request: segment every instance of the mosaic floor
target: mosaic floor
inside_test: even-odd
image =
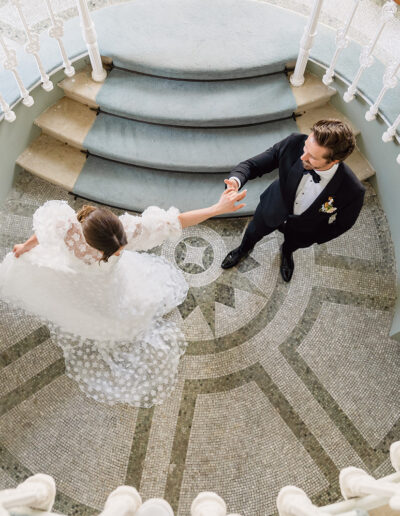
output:
[[[65,374],[62,353],[49,338],[48,330],[37,321],[0,304],[0,488],[11,487],[32,473],[45,472],[54,476],[58,490],[56,510],[68,514],[91,515],[103,507],[107,495],[119,484],[136,486],[144,499],[155,496],[167,498],[179,516],[188,516],[191,501],[201,490],[214,490],[226,500],[230,511],[247,516],[264,516],[276,513],[275,501],[279,488],[290,483],[303,488],[316,504],[325,504],[339,499],[338,472],[347,465],[362,467],[378,477],[393,472],[387,455],[390,443],[400,438],[400,406],[398,402],[400,355],[398,343],[388,338],[395,292],[393,252],[386,220],[370,185],[360,218],[351,231],[330,243],[295,252],[295,272],[291,284],[285,284],[279,276],[279,247],[283,236],[276,232],[264,239],[245,262],[228,272],[218,267],[224,254],[238,243],[249,219],[215,220],[186,230],[179,244],[166,244],[157,250],[183,270],[191,287],[186,301],[169,316],[182,324],[190,346],[181,360],[178,386],[166,404],[150,409],[135,409],[125,405],[108,406],[86,398]],[[31,234],[31,215],[46,199],[65,198],[76,209],[84,202],[24,172],[0,212],[0,256]]]

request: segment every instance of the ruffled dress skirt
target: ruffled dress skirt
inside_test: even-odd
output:
[[[184,301],[188,288],[182,273],[161,257],[150,254],[124,250],[120,257],[111,257],[108,263],[87,265],[70,254],[54,253],[51,249],[39,245],[18,259],[10,252],[0,265],[0,298],[40,318],[49,328],[54,339],[63,349],[67,375],[78,383],[85,393],[96,400],[111,404],[122,402],[138,407],[149,407],[163,402],[170,394],[176,382],[179,360],[186,348],[185,338],[176,324],[162,317]]]

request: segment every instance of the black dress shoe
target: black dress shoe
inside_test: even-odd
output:
[[[224,269],[228,269],[238,264],[242,259],[246,258],[251,251],[243,252],[241,251],[240,247],[238,247],[229,252],[222,262],[220,266]]]
[[[280,272],[282,277],[285,282],[290,282],[291,279],[293,274],[294,268],[294,262],[292,252],[288,255],[284,254],[281,249],[281,259]]]

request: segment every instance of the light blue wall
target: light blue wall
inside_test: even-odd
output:
[[[34,89],[31,94],[35,102],[33,106],[29,108],[25,106],[20,102],[15,106],[14,111],[16,115],[16,119],[13,123],[9,123],[4,120],[0,123],[0,206],[4,201],[13,183],[19,168],[15,163],[17,157],[21,154],[34,138],[40,134],[40,129],[34,126],[33,122],[43,111],[56,102],[64,95],[63,90],[57,86],[58,82],[65,78],[63,71],[58,71],[51,78],[55,85],[54,89],[50,92],[46,92],[39,86]],[[85,58],[74,63],[74,67],[78,70],[87,64],[87,59]]]
[[[365,114],[370,106],[359,97],[349,103],[344,103],[343,94],[348,87],[341,81],[336,79],[332,85],[337,89],[338,94],[333,97],[331,102],[337,109],[348,117],[361,132],[358,138],[358,145],[362,153],[368,160],[376,171],[376,175],[370,181],[377,193],[379,199],[387,218],[390,229],[395,252],[397,272],[397,299],[394,318],[391,331],[391,336],[400,337],[400,166],[396,161],[397,156],[400,152],[400,145],[394,142],[384,143],[381,138],[388,126],[380,119],[370,122],[365,121]],[[309,63],[308,68],[311,72],[322,77],[325,70],[313,63]]]

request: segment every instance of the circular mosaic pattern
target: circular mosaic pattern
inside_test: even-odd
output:
[[[189,285],[196,287],[204,286],[215,280],[221,275],[222,271],[220,265],[227,252],[224,241],[217,232],[205,226],[197,226],[184,230],[183,237],[178,243],[167,242],[162,246],[162,255],[182,270]]]
[[[210,268],[214,261],[214,253],[211,245],[207,241],[200,237],[201,238],[186,237],[180,241],[175,250],[175,261],[178,267],[183,271],[189,274],[198,274],[204,272]]]

